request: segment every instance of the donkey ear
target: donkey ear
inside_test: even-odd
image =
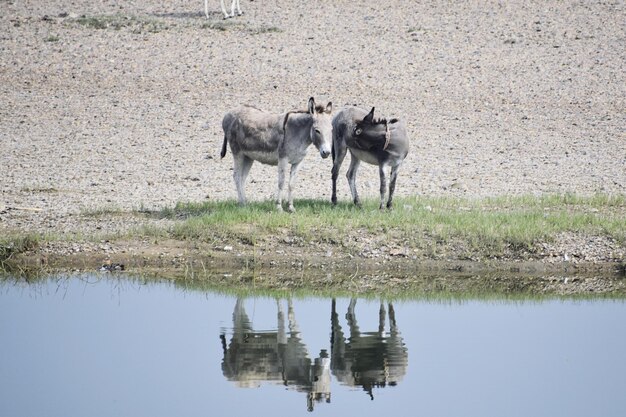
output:
[[[371,111],[364,117],[363,121],[370,123],[374,122],[373,121],[375,107],[372,107]]]
[[[332,102],[328,102],[328,103],[326,107],[325,112],[330,113],[332,113]]]
[[[315,112],[315,102],[314,97],[310,97],[308,103],[308,111],[310,114],[314,114]]]

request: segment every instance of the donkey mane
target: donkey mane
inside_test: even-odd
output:
[[[293,110],[286,113],[283,122],[283,131],[285,131],[285,128],[288,121],[289,116],[293,114],[305,114],[310,112],[307,110]],[[326,110],[325,106],[321,105],[315,105],[315,112],[319,114],[323,114]]]
[[[320,114],[325,112],[326,111],[326,107],[322,105],[315,105],[315,112]],[[306,110],[293,110],[288,112],[289,114],[294,113],[307,113],[310,111]]]
[[[388,124],[393,124],[398,122],[400,120],[396,118],[392,118],[391,120],[387,120],[386,118],[376,118],[378,119],[373,119],[370,123],[371,125]]]
[[[265,110],[263,110],[253,105],[249,104],[244,104],[241,106],[254,109],[260,111],[265,112]]]

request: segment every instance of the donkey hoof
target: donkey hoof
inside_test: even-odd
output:
[[[296,211],[293,205],[291,205],[288,207],[288,211],[291,213],[295,213]]]

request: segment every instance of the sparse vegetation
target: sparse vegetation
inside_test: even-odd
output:
[[[248,28],[247,31],[251,34],[256,35],[260,34],[273,33],[279,33],[283,31],[279,27],[273,26],[261,26],[259,27]]]
[[[397,197],[393,211],[379,211],[377,200],[365,200],[360,210],[347,200],[335,206],[324,200],[295,200],[296,213],[277,212],[273,201],[252,202],[242,208],[233,200],[198,203],[182,203],[156,211],[140,209],[130,212],[115,208],[106,208],[81,212],[81,216],[109,218],[128,215],[140,218],[146,216],[169,221],[163,222],[146,221],[146,226],[113,234],[104,230],[95,230],[89,234],[46,237],[46,241],[98,242],[104,239],[108,242],[124,241],[149,242],[160,253],[160,241],[190,251],[189,257],[215,256],[215,250],[249,268],[274,262],[276,250],[297,267],[329,252],[329,260],[345,257],[361,259],[410,259],[418,261],[462,260],[486,262],[503,261],[520,261],[552,255],[541,253],[545,247],[565,233],[578,236],[583,243],[597,237],[610,242],[617,251],[603,254],[604,259],[612,259],[618,269],[623,262],[623,248],[626,243],[626,195],[598,195],[586,197],[566,194],[558,195],[479,198],[443,197]],[[36,246],[40,239],[27,235],[15,236],[0,240],[0,268],[7,269],[7,262],[21,253]],[[235,245],[238,251],[236,257],[229,256]]]
[[[137,34],[146,32],[151,33],[157,33],[169,29],[169,25],[160,20],[150,18],[117,14],[113,15],[82,16],[75,19],[76,23],[87,28],[100,30],[107,29],[119,30],[123,28],[127,28]]]
[[[225,31],[235,26],[235,24],[231,22],[222,20],[218,20],[220,21],[216,21],[206,22],[201,25],[202,30],[203,29],[208,29],[212,30]]]
[[[102,15],[88,16],[84,15],[72,20],[74,22],[79,25],[89,29],[104,30],[120,30],[125,29],[137,34],[144,33],[156,33],[170,29],[175,26],[180,26],[184,27],[198,24],[194,22],[172,23],[166,20],[148,17],[117,14],[112,15]],[[199,28],[220,31],[225,31],[237,28],[253,35],[283,32],[281,28],[274,26],[269,26],[249,27],[233,21],[215,20],[211,21],[202,21]],[[58,39],[52,40],[46,39],[46,41],[57,41]]]
[[[34,235],[26,234],[28,235],[19,235],[11,235],[0,238],[0,271],[11,269],[11,260],[16,255],[35,248],[39,244],[40,238]]]
[[[168,231],[169,236],[176,239],[197,239],[211,241],[217,236],[260,236],[286,232],[307,239],[326,241],[341,241],[342,237],[357,232],[372,235],[387,235],[410,246],[420,246],[425,236],[444,244],[457,240],[463,241],[468,249],[486,255],[498,255],[507,248],[515,250],[528,250],[539,241],[551,241],[558,234],[564,232],[581,232],[593,235],[607,235],[623,244],[626,240],[626,202],[624,196],[611,196],[601,195],[590,197],[564,195],[533,197],[502,197],[478,199],[409,197],[397,199],[393,211],[379,211],[377,201],[367,201],[361,210],[346,201],[333,208],[328,202],[316,200],[296,200],[297,214],[279,213],[274,210],[274,203],[270,201],[253,203],[241,208],[233,201],[179,204],[172,208],[163,209],[157,215],[164,218],[183,220]]]

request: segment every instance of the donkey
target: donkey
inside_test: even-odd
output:
[[[224,20],[235,16],[235,9],[237,9],[237,16],[241,16],[243,13],[240,7],[240,0],[233,0],[231,4],[231,14],[228,14],[228,13],[225,7],[224,0],[220,0],[221,6],[222,11],[224,16]],[[205,14],[208,19],[209,17],[209,3],[208,5],[209,0],[205,0]]]
[[[319,151],[322,158],[326,158],[331,154],[332,126],[331,116],[333,104],[329,101],[326,107],[316,104],[312,96],[308,102],[307,111],[292,111],[280,114],[266,112],[251,106],[243,106],[229,112],[224,117],[222,123],[224,135],[221,157],[225,156],[228,142],[234,159],[234,168],[233,177],[237,188],[239,205],[244,205],[246,201],[244,185],[250,169],[255,160],[265,164],[278,165],[278,189],[276,199],[277,210],[282,211],[282,197],[287,166],[291,165],[288,189],[288,211],[294,212],[292,191],[296,175],[309,146],[313,143]]]
[[[347,173],[347,177],[353,200],[355,205],[361,205],[356,186],[356,176],[360,161],[379,166],[380,182],[380,210],[384,209],[387,184],[386,167],[391,167],[390,173],[389,192],[386,208],[391,209],[398,172],[409,151],[409,140],[404,123],[397,119],[374,119],[374,106],[370,112],[357,107],[351,106],[343,109],[335,115],[332,122],[333,136],[332,155],[333,159],[332,178],[332,203],[337,204],[336,185],[339,170],[348,150],[351,155],[351,161]]]

